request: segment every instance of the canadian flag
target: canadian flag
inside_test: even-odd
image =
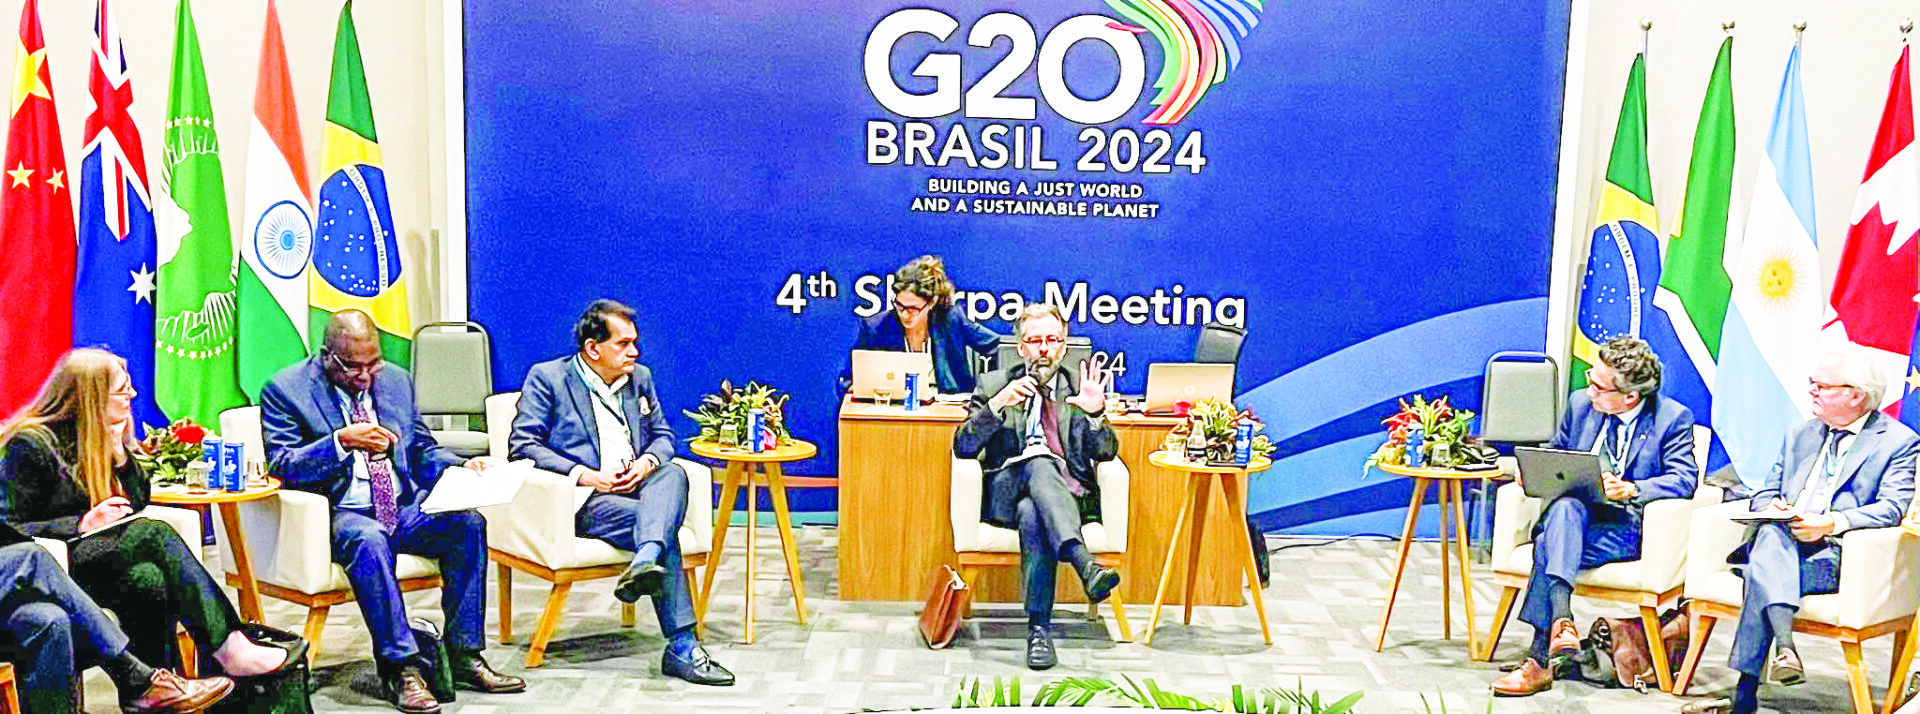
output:
[[[1883,353],[1887,377],[1905,376],[1915,329],[1916,299],[1920,299],[1920,247],[1916,246],[1915,234],[1920,228],[1920,154],[1915,151],[1908,48],[1903,48],[1892,74],[1889,93],[1851,215],[1843,254],[1835,279],[1826,331],[1837,332],[1849,341]],[[1902,389],[1889,389],[1887,402],[1902,398]]]

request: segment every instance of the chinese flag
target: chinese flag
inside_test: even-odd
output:
[[[23,8],[13,78],[4,167],[0,167],[0,303],[0,414],[11,414],[31,401],[53,365],[70,345],[76,233],[67,174],[36,0],[26,0]]]

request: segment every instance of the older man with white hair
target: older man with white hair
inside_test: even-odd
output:
[[[1835,537],[1849,530],[1897,526],[1914,492],[1916,451],[1920,451],[1920,438],[1905,425],[1877,411],[1886,384],[1862,348],[1846,345],[1824,354],[1809,381],[1814,418],[1788,432],[1781,455],[1762,488],[1751,497],[1751,509],[1797,514],[1790,520],[1755,525],[1745,543],[1729,557],[1745,577],[1743,605],[1729,663],[1741,676],[1727,707],[1734,712],[1756,712],[1758,688],[1772,648],[1773,682],[1792,685],[1804,679],[1804,670],[1792,640],[1793,621],[1803,596],[1837,591],[1841,552]]]

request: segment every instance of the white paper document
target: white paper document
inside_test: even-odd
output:
[[[518,461],[503,465],[495,465],[480,473],[464,467],[455,466],[446,469],[433,489],[421,505],[421,511],[428,514],[481,508],[509,503],[521,487],[531,467],[531,461]]]

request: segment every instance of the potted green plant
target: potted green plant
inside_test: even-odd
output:
[[[1422,432],[1421,451],[1425,464],[1443,468],[1456,466],[1468,452],[1467,448],[1472,441],[1469,433],[1475,414],[1471,410],[1457,409],[1449,405],[1446,394],[1433,401],[1426,400],[1423,395],[1415,394],[1410,399],[1400,399],[1400,410],[1383,421],[1388,430],[1388,439],[1371,455],[1363,468],[1368,469],[1381,464],[1397,465],[1407,463],[1406,452],[1410,434],[1416,427]]]
[[[791,442],[792,438],[784,421],[784,406],[790,397],[771,386],[750,381],[745,386],[736,388],[728,381],[723,381],[719,392],[703,396],[698,410],[683,412],[698,425],[699,431],[694,440],[709,441],[735,447],[747,447],[752,439],[748,425],[750,412],[755,409],[761,410],[763,435],[769,445],[784,445]]]
[[[1261,432],[1265,425],[1257,420],[1250,410],[1238,409],[1225,400],[1210,398],[1192,404],[1187,413],[1187,421],[1176,427],[1167,439],[1163,448],[1182,450],[1195,432],[1199,433],[1204,444],[1205,462],[1213,464],[1231,464],[1235,462],[1235,442],[1241,423],[1251,423],[1255,432],[1250,449],[1252,459],[1268,456],[1275,449],[1270,439]]]

